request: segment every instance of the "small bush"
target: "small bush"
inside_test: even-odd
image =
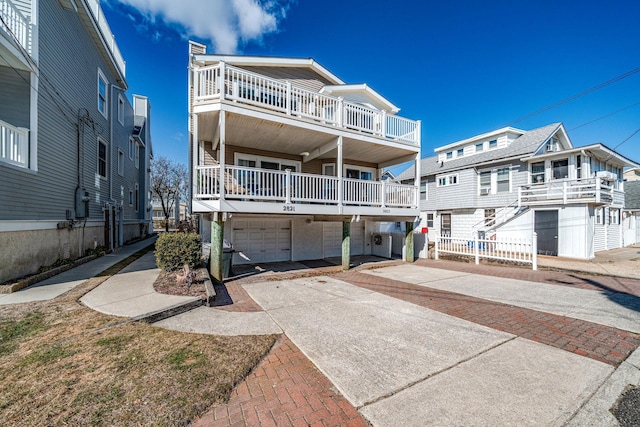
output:
[[[183,268],[184,264],[188,264],[190,268],[196,268],[200,266],[201,262],[202,241],[200,235],[193,233],[164,233],[159,236],[155,246],[156,260],[158,267],[166,271],[175,271]]]

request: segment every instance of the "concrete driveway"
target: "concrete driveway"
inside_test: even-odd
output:
[[[376,426],[471,425],[561,425],[569,420],[615,370],[611,365],[416,305],[332,278],[320,277],[248,284],[243,287],[288,336],[333,383],[344,396]],[[399,281],[405,266],[375,269],[378,274],[390,274]],[[408,272],[423,277],[436,277],[425,267],[406,266],[424,270]],[[460,280],[472,284],[474,277],[469,275]],[[497,284],[504,279],[492,278]]]

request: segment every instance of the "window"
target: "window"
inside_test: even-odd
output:
[[[484,211],[484,215],[485,225],[492,225],[495,219],[495,215],[496,211],[495,209],[485,209]]]
[[[543,162],[539,162],[535,163],[532,163],[531,168],[531,182],[532,184],[539,183],[543,183],[545,180],[545,163]]]
[[[568,178],[568,159],[562,159],[564,160],[552,161],[552,175],[553,179],[564,179]]]
[[[427,200],[427,181],[425,180],[421,180],[420,185],[420,200]]]
[[[118,149],[118,173],[120,176],[124,176],[124,161],[125,157],[124,152],[120,149]]]
[[[447,152],[446,155],[446,159],[452,159],[453,157],[453,152],[451,151],[449,152]]]
[[[510,192],[510,168],[506,168],[498,169],[497,174],[497,192]]]
[[[118,111],[117,109],[118,117],[117,115],[118,120],[121,125],[124,125],[124,100],[121,95],[118,95]]]
[[[332,163],[330,164],[323,164],[323,175],[330,176],[336,176],[335,165],[336,164]]]
[[[451,237],[451,213],[441,214],[441,235],[447,237]]]
[[[601,207],[597,207],[599,208],[595,208],[595,223],[599,225],[603,225],[603,208]]]
[[[455,185],[458,183],[458,177],[457,173],[452,175],[448,175],[439,177],[438,180],[438,186],[442,186]]]
[[[139,187],[137,183],[135,185],[135,193],[134,198],[135,208],[135,212],[138,212],[139,208]]]
[[[577,179],[581,179],[582,177],[582,157],[581,155],[577,155],[576,158],[576,177]]]
[[[426,220],[427,229],[428,228],[433,228],[434,226],[434,214],[432,213],[427,213]]]
[[[618,209],[614,209],[610,208],[609,211],[609,224],[619,225],[620,221],[620,210]]]
[[[131,160],[135,159],[134,158],[135,142],[134,141],[131,137],[129,140],[128,150],[129,154],[129,159]]]
[[[475,145],[475,148],[476,152],[480,152],[483,151],[484,145],[484,143],[479,143]]]
[[[97,170],[99,176],[103,178],[107,178],[107,146],[105,142],[99,139],[98,142]]]
[[[489,141],[489,149],[492,149],[497,148],[497,140],[493,140]]]
[[[140,160],[139,155],[140,157],[140,148],[138,144],[139,143],[135,143],[134,151],[135,159],[134,161],[136,169],[137,168],[139,168],[139,164]]]
[[[129,206],[133,206],[134,195],[133,190],[130,189],[129,192]]]
[[[480,194],[483,195],[490,194],[491,190],[491,171],[482,171],[480,174]]]
[[[107,90],[108,86],[106,78],[99,68],[98,70],[97,87],[97,93],[98,109],[102,115],[106,118],[107,116],[107,100],[108,102],[107,94]]]
[[[402,222],[395,222],[395,225],[394,226],[396,231],[401,231],[402,228],[401,223]]]
[[[465,149],[461,148],[457,150],[457,157],[460,157],[464,155],[464,150]]]

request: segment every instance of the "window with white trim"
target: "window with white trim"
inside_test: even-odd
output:
[[[439,187],[446,186],[454,185],[458,184],[458,174],[453,174],[449,175],[446,175],[438,177],[438,181],[437,182]]]
[[[97,155],[97,172],[100,177],[106,179],[107,177],[107,144],[102,140],[98,138]]]
[[[140,160],[140,147],[138,143],[136,141],[134,149],[135,161],[134,159],[135,166],[138,170],[139,166]]]
[[[491,193],[491,172],[492,171],[489,170],[485,171],[481,171],[480,174],[479,183],[479,187],[480,195],[487,195]]]
[[[510,192],[510,167],[505,167],[507,168],[502,168],[497,170],[497,192]]]
[[[123,150],[119,148],[118,151],[118,173],[120,176],[124,176],[124,165],[125,155]]]
[[[489,149],[492,149],[497,148],[497,140],[493,140],[489,141]]]
[[[594,213],[595,219],[595,223],[598,225],[602,225],[604,224],[603,219],[603,208],[601,207],[596,207]]]
[[[132,137],[131,139],[130,137],[128,147],[128,152],[129,158],[130,160],[134,160],[135,144],[135,143]]]
[[[475,150],[476,152],[480,152],[483,151],[484,147],[484,143],[479,143],[475,144]]]
[[[426,222],[427,228],[432,229],[434,226],[434,213],[427,213],[426,218]]]
[[[138,212],[139,208],[139,186],[137,182],[135,185],[135,195],[134,199],[135,205],[135,212]]]
[[[118,122],[122,125],[124,125],[124,100],[120,94],[118,96],[118,103],[117,114]]]
[[[97,106],[100,113],[106,118],[108,115],[108,110],[107,106],[108,100],[108,82],[105,76],[98,67],[97,86]]]
[[[428,180],[424,179],[420,181],[420,200],[427,200],[427,181]]]
[[[610,208],[609,211],[609,224],[617,225],[620,224],[620,210],[618,209]]]
[[[541,183],[545,182],[545,161],[541,162],[531,163],[531,184]]]
[[[453,153],[454,152],[450,151],[446,153],[446,159],[452,159],[453,157]]]
[[[552,177],[554,180],[559,179],[564,179],[568,178],[568,159],[564,159],[560,160],[552,161]]]
[[[129,189],[129,206],[133,206],[134,194],[133,190]]]
[[[457,157],[462,157],[464,154],[464,148],[461,148],[457,150]]]

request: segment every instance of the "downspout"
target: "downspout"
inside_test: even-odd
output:
[[[117,218],[118,228],[117,236],[113,236],[113,232],[111,237],[117,237],[119,239],[123,226],[123,219],[119,214],[119,210],[123,206],[117,207],[117,203],[113,198],[112,189],[113,191],[113,181],[114,177],[113,172],[113,146],[114,142],[113,133],[114,101],[113,92],[114,88],[115,88],[125,93],[125,89],[114,84],[111,84],[110,91],[111,98],[110,99],[111,106],[109,120],[109,158],[110,162],[109,167],[109,203],[118,209],[114,209],[114,218]],[[110,238],[110,248],[111,250],[115,249],[116,245],[113,238]]]

